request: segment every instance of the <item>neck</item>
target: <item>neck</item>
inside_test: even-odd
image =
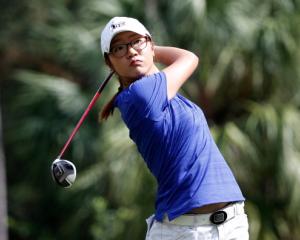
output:
[[[155,73],[158,73],[160,70],[156,67],[157,66],[153,64],[151,69],[145,74],[143,74],[135,78],[123,77],[121,79],[122,87],[125,88],[130,87],[128,86],[137,80],[145,76],[151,75]]]

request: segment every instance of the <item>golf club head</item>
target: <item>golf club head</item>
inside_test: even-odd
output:
[[[58,159],[54,160],[51,166],[51,174],[53,179],[58,185],[63,187],[66,188],[71,187],[74,182],[76,178],[76,169],[75,165],[71,162],[67,160],[61,159]]]

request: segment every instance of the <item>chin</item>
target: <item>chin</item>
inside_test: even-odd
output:
[[[123,77],[122,74],[120,74],[122,79],[126,79],[128,80],[126,81],[133,82],[141,78],[142,77],[152,74],[153,73],[149,73],[151,72],[144,70],[146,69],[139,68],[135,68],[135,69],[130,72],[131,73],[123,74]]]
[[[147,73],[146,71],[137,69],[132,75],[132,77],[137,79],[142,77],[148,74]]]

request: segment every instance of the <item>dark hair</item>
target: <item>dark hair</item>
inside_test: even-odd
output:
[[[114,110],[115,106],[114,102],[119,93],[123,90],[123,88],[121,85],[118,89],[118,91],[112,98],[104,107],[100,115],[100,120],[107,120],[107,118],[111,115],[113,115]]]
[[[114,102],[119,93],[123,90],[123,85],[122,87],[121,81],[122,80],[118,79],[120,84],[118,91],[104,107],[102,111],[101,112],[100,116],[100,120],[107,120],[109,116],[113,114],[114,110],[115,107]],[[104,57],[105,61],[107,65],[111,68],[112,68],[112,66],[109,60],[107,52],[106,54],[105,52]]]

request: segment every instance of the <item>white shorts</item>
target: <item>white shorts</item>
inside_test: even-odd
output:
[[[238,202],[230,205],[220,210],[225,212],[227,216],[226,221],[217,225],[212,223],[210,220],[212,214],[205,214],[183,215],[171,221],[166,218],[161,222],[156,221],[153,215],[146,220],[147,224],[147,229],[146,240],[216,240],[249,240],[248,225],[248,221],[247,216],[244,211],[244,202]]]

